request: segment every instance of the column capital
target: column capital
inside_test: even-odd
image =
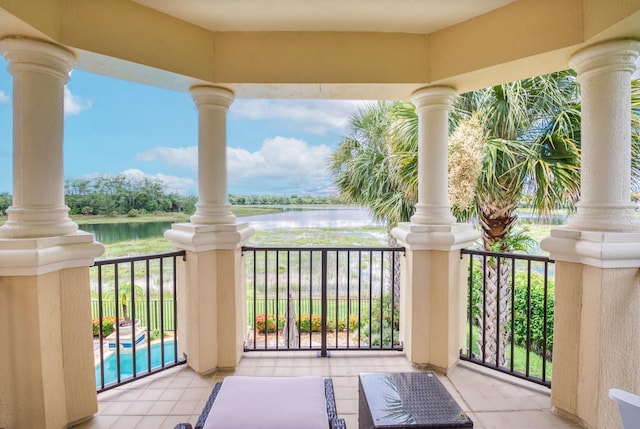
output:
[[[443,109],[450,111],[453,105],[453,101],[457,95],[457,93],[454,88],[445,86],[434,86],[430,87],[426,87],[419,89],[412,93],[411,100],[416,107],[416,110],[429,109]]]
[[[190,88],[190,92],[195,103],[199,109],[206,108],[221,110],[226,112],[234,100],[235,94],[227,88],[209,85],[195,85]]]
[[[570,65],[577,73],[577,78],[579,81],[591,75],[606,72],[625,72],[632,74],[635,70],[635,62],[638,56],[640,49],[640,41],[629,39],[623,39],[600,43],[586,47],[573,54],[570,60]]]
[[[67,49],[61,46],[37,39],[12,37],[0,39],[0,53],[5,57],[9,64],[8,69],[11,74],[24,70],[39,71],[45,73],[49,73],[63,79],[65,83],[68,81],[70,72],[76,64],[76,58],[74,53]]]

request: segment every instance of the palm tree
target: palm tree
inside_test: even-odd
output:
[[[452,189],[463,185],[472,190],[473,198],[465,207],[459,207],[454,199],[452,210],[461,220],[476,218],[482,231],[483,246],[486,250],[503,251],[513,250],[513,244],[523,242],[514,239],[517,204],[525,194],[533,194],[534,210],[543,216],[560,207],[572,207],[579,194],[579,99],[578,86],[572,72],[561,72],[496,86],[465,94],[456,99],[450,128],[467,127],[474,140],[465,142],[463,135],[459,147],[476,146],[480,168],[465,180],[455,179],[449,184]],[[417,137],[418,121],[413,106],[408,103],[386,103],[358,112],[358,121],[351,121],[351,135],[363,136],[367,139],[344,139],[339,151],[339,165],[346,166],[336,184],[353,202],[389,209],[393,204],[381,202],[390,192],[394,193],[390,201],[402,201],[402,207],[413,208],[417,194]],[[486,266],[488,300],[487,305],[495,314],[487,314],[487,338],[480,338],[485,342],[487,353],[498,363],[503,363],[506,340],[507,312],[510,284],[506,279],[510,274],[506,265],[498,273],[496,260]],[[408,213],[401,216],[382,210],[389,224],[399,219],[408,220]],[[365,153],[375,147],[375,157],[363,156],[363,148]],[[490,338],[500,338],[492,345]],[[380,171],[391,177],[380,176]],[[382,184],[385,192],[379,192]],[[470,157],[461,157],[468,162]],[[497,311],[498,304],[503,311]]]
[[[534,213],[543,218],[558,209],[573,209],[580,191],[580,107],[579,88],[572,71],[565,71],[496,86],[460,95],[455,101],[450,123],[450,197],[457,194],[472,195],[472,199],[451,198],[453,214],[461,221],[476,220],[482,232],[482,247],[486,250],[503,252],[522,249],[529,240],[514,229],[517,219],[515,209],[525,196],[531,200]],[[349,136],[343,140],[332,160],[332,170],[336,176],[335,182],[346,200],[369,206],[377,219],[385,219],[388,230],[399,221],[408,220],[417,201],[418,176],[417,172],[418,120],[413,104],[405,102],[374,104],[361,110],[350,121]],[[487,279],[487,338],[481,338],[485,343],[488,357],[499,364],[504,362],[510,292],[509,267],[503,263],[498,274],[497,261],[493,258],[485,267]],[[640,185],[640,79],[632,81],[632,185],[636,190]],[[456,156],[463,149],[473,148],[462,156]],[[477,159],[475,171],[469,166]],[[463,167],[454,162],[467,162]],[[498,343],[489,338],[499,338]]]
[[[414,211],[415,201],[402,187],[402,183],[396,180],[395,168],[387,131],[391,126],[394,119],[391,113],[394,108],[393,103],[380,102],[360,108],[350,119],[346,135],[330,159],[329,170],[334,177],[334,181],[345,202],[368,207],[373,219],[384,224],[386,228],[388,244],[393,248],[397,243],[390,230],[400,222],[408,221]],[[392,273],[390,268],[386,275],[393,279],[393,285],[400,285],[400,254],[393,252],[394,261],[387,266],[396,268]],[[399,288],[397,287],[392,291],[395,303],[399,302]]]
[[[329,162],[329,169],[334,178],[334,182],[345,202],[368,207],[374,220],[384,223],[387,229],[390,246],[396,242],[390,234],[391,229],[399,222],[408,221],[414,210],[415,200],[412,196],[407,194],[402,182],[398,180],[388,131],[395,120],[392,114],[395,103],[378,102],[359,109],[350,119],[346,134],[336,151],[332,155]]]
[[[144,300],[144,292],[142,287],[138,285],[133,286],[134,295],[132,299],[131,295],[132,287],[130,283],[124,283],[118,286],[118,295],[116,298],[115,286],[103,292],[104,301],[113,301],[120,304],[122,312],[121,316],[125,322],[129,322],[131,319],[128,313],[128,302],[132,300],[138,300],[136,301]],[[132,313],[131,316],[136,317]]]

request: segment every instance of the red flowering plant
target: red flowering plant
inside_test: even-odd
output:
[[[255,323],[256,329],[259,333],[272,332],[276,332],[276,317],[272,314],[268,314],[263,313],[256,315]],[[284,326],[284,317],[279,315],[278,320],[278,324],[277,328],[280,329]]]

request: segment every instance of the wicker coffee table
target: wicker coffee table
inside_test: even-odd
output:
[[[364,373],[359,375],[359,429],[386,428],[464,428],[473,427],[473,422],[469,419],[439,380],[434,372],[410,372],[408,373]]]

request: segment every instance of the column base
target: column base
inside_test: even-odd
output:
[[[449,206],[430,206],[425,204],[417,203],[415,213],[410,219],[413,224],[424,225],[445,225],[447,226],[456,224],[456,218],[451,213]]]
[[[54,237],[32,238],[0,238],[0,276],[18,276],[39,275],[67,268],[87,267],[93,265],[95,259],[104,253],[104,247],[100,242],[95,242],[93,234],[82,231],[78,231],[72,234]]]
[[[69,208],[66,205],[61,207],[40,209],[10,207],[7,211],[8,219],[3,226],[0,227],[0,237],[5,238],[32,238],[61,236],[75,233],[78,229],[78,225],[68,217]]]
[[[590,204],[578,202],[577,207],[577,213],[569,218],[567,222],[568,226],[575,229],[584,230],[625,232],[640,232],[640,222],[635,214],[636,204]]]
[[[633,232],[586,231],[566,226],[562,226],[551,230],[550,236],[543,239],[540,244],[541,248],[549,253],[551,259],[588,265],[601,268],[627,268],[640,267],[640,231]]]
[[[199,225],[218,224],[236,224],[236,218],[230,210],[231,206],[228,204],[209,206],[199,205],[198,203],[196,213],[190,217],[191,223]]]

